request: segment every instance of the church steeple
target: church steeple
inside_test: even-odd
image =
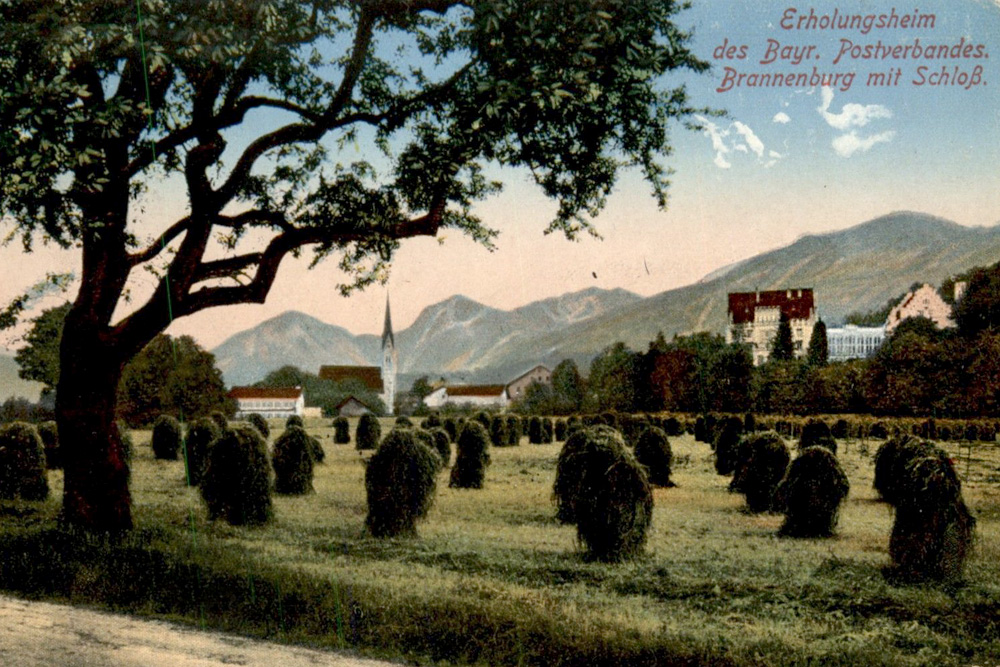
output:
[[[382,365],[381,370],[383,385],[383,399],[389,415],[393,414],[396,389],[396,383],[398,368],[398,360],[391,320],[389,298],[387,294],[384,325],[382,337]]]
[[[395,346],[391,318],[389,297],[387,293],[384,324],[382,336],[382,346],[385,350],[387,344],[394,348]]]

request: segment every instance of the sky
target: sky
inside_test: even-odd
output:
[[[595,221],[603,240],[584,238],[575,242],[542,233],[555,209],[522,172],[508,168],[495,171],[507,184],[504,192],[477,205],[476,212],[500,233],[493,253],[454,232],[402,242],[388,282],[344,298],[334,288],[343,280],[332,261],[307,271],[307,260],[285,260],[266,304],[217,308],[174,322],[168,333],[190,335],[209,349],[233,334],[287,310],[299,310],[355,333],[380,333],[387,294],[397,331],[410,325],[424,307],[458,293],[501,310],[588,287],[623,288],[645,296],[693,283],[720,267],[790,243],[804,235],[840,230],[900,209],[930,213],[970,227],[1000,223],[1000,3],[990,0],[796,2],[696,0],[693,8],[678,15],[678,24],[693,31],[692,50],[713,65],[709,74],[670,76],[664,85],[686,84],[693,105],[727,112],[724,117],[701,115],[702,132],[675,126],[668,165],[674,170],[667,210],[660,210],[638,173],[624,172],[606,208]],[[50,270],[75,270],[79,254],[42,247],[25,256],[17,242],[0,249],[0,302],[5,303]],[[153,189],[137,216],[146,230],[183,216],[185,196],[173,183]],[[133,293],[140,296],[153,279],[138,275]],[[0,346],[17,347],[17,333],[0,334]],[[782,77],[780,86],[765,86],[761,76]],[[857,15],[857,26],[837,27]]]

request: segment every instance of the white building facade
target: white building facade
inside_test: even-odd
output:
[[[754,364],[760,365],[769,359],[774,339],[777,335],[782,313],[788,318],[792,335],[793,354],[796,358],[805,356],[813,330],[818,320],[812,289],[797,289],[760,291],[741,293],[729,293],[728,298],[728,325],[726,331],[726,343],[740,342],[749,345]]]
[[[305,410],[304,399],[304,393],[300,387],[288,388],[235,387],[230,390],[228,396],[237,402],[236,419],[244,419],[251,414],[258,414],[266,419],[279,418],[286,418],[293,415],[302,416]]]
[[[851,359],[867,358],[873,355],[879,348],[887,336],[885,327],[861,327],[849,324],[843,327],[827,328],[828,355],[829,361],[843,361]]]

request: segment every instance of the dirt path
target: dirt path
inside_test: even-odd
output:
[[[99,667],[209,667],[238,665],[248,667],[392,667],[392,663],[360,659],[328,652],[284,645],[214,632],[206,632],[165,622],[41,602],[31,602],[0,595],[0,665],[34,666]]]

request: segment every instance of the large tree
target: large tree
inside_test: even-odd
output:
[[[216,306],[265,301],[281,259],[311,245],[317,261],[332,255],[346,272],[344,291],[382,279],[401,239],[454,228],[489,246],[495,233],[471,212],[471,204],[498,189],[484,174],[491,163],[527,167],[543,192],[559,204],[548,229],[572,237],[588,229],[624,165],[640,168],[661,205],[666,204],[669,123],[692,114],[682,87],[670,88],[663,75],[679,68],[706,69],[687,49],[688,36],[673,23],[682,4],[667,0],[598,1],[502,0],[239,0],[10,0],[0,8],[0,212],[29,249],[39,236],[83,250],[79,294],[67,315],[56,409],[61,433],[67,433],[64,517],[71,524],[98,531],[128,530],[132,523],[125,452],[113,424],[118,381],[125,363],[173,320]],[[184,184],[188,208],[177,219],[152,233],[139,216],[145,189],[160,187],[165,178]],[[116,313],[137,272],[151,269],[158,280],[151,296]]]

